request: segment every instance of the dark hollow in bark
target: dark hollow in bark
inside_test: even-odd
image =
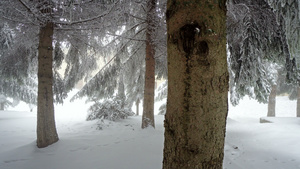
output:
[[[180,1],[168,1],[167,14],[168,44],[168,90],[167,111],[165,117],[165,135],[163,165],[164,169],[184,168],[185,169],[221,169],[223,163],[226,120],[228,109],[228,77],[226,51],[226,15],[224,11],[224,0],[214,1],[205,1],[205,3],[195,0],[182,0]]]

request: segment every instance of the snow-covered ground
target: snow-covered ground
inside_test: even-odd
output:
[[[140,129],[141,123],[141,116],[129,118],[119,122],[106,122],[103,126],[103,130],[97,130],[98,125],[98,121],[85,121],[86,113],[88,106],[84,104],[84,101],[78,100],[74,102],[56,106],[56,122],[58,133],[60,138],[59,142],[42,149],[38,149],[35,145],[36,112],[30,113],[28,106],[20,104],[19,106],[8,111],[0,111],[0,169],[160,169],[162,165],[163,145],[163,116],[155,116],[156,120],[156,129],[148,129],[144,130]],[[300,118],[286,118],[276,119],[276,123],[259,123],[259,118],[265,116],[267,112],[267,105],[258,103],[253,100],[246,99],[242,100],[239,106],[235,107],[230,106],[227,127],[225,153],[224,168],[231,169],[300,169]],[[277,114],[281,117],[294,117],[296,113],[296,101],[288,101],[287,97],[277,97]]]
[[[275,123],[259,123],[259,119],[267,114],[267,104],[260,104],[253,100],[245,99],[236,107],[230,106],[229,109],[229,113],[227,123],[224,168],[231,169],[300,169],[300,118],[296,118],[296,101],[291,101],[285,96],[275,98],[277,102],[276,109],[276,115],[280,118],[277,118]]]

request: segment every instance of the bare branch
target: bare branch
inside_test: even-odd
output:
[[[39,22],[44,22],[35,14],[37,13],[34,13],[28,5],[21,0],[17,0],[26,8],[27,11],[35,16],[36,19],[37,17],[37,20],[41,21]]]
[[[129,37],[127,37],[120,35],[113,34],[107,33],[107,35],[119,37],[130,40],[137,41],[141,41],[145,42],[147,40],[141,39],[137,39]]]
[[[80,24],[91,21],[101,18],[107,15],[112,12],[114,8],[118,2],[117,0],[113,6],[109,11],[102,14],[98,15],[94,17],[89,18],[77,21],[69,22],[55,22],[56,24],[67,25],[71,25]]]
[[[19,23],[26,24],[31,24],[36,26],[38,25],[33,22],[26,22],[19,20],[14,19],[6,17],[7,16],[0,15],[0,17],[8,21]]]
[[[130,16],[137,19],[144,21],[146,21],[146,19],[140,17],[130,14],[128,15]]]
[[[95,27],[81,28],[63,28],[55,27],[55,30],[68,31],[76,31],[91,30],[99,30],[103,28]]]

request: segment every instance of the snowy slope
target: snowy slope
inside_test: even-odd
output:
[[[103,130],[96,129],[99,124],[97,121],[85,121],[87,107],[82,100],[74,102],[56,106],[56,121],[58,133],[60,138],[59,142],[46,148],[40,149],[36,148],[35,144],[36,112],[30,113],[26,111],[30,108],[21,105],[13,111],[0,111],[0,169],[102,169],[159,169],[162,165],[163,143],[163,116],[156,116],[156,129],[152,129],[140,130],[141,116],[129,118],[119,122],[106,122],[102,124]],[[274,123],[259,123],[259,118],[266,115],[267,109],[267,105],[259,104],[254,100],[244,99],[238,107],[229,107],[229,114],[227,127],[225,153],[224,168],[233,169],[293,169],[300,168],[300,119],[277,121]],[[285,97],[277,97],[277,112],[280,117],[294,117],[296,112],[295,101],[290,101]]]

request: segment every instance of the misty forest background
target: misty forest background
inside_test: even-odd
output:
[[[175,96],[170,91],[176,93],[176,80],[172,77],[190,76],[188,67],[183,74],[177,73],[176,63],[171,61],[173,50],[178,50],[189,60],[195,55],[209,57],[217,43],[223,44],[226,49],[228,69],[224,75],[225,84],[222,88],[223,76],[217,81],[221,83],[220,94],[224,90],[231,104],[235,106],[246,96],[256,100],[261,103],[268,103],[268,111],[266,115],[270,117],[276,116],[276,95],[286,95],[292,100],[297,100],[295,117],[300,117],[300,88],[299,84],[300,42],[300,0],[224,0],[212,2],[208,0],[199,1],[133,0],[1,0],[0,8],[0,111],[15,106],[21,101],[27,103],[31,111],[37,108],[37,147],[42,148],[57,142],[59,138],[56,130],[54,114],[54,104],[64,104],[64,100],[68,97],[73,101],[84,98],[90,106],[86,120],[92,120],[99,119],[111,121],[119,121],[134,115],[142,115],[141,128],[155,128],[154,103],[168,98],[168,102],[161,105],[158,114],[163,115],[168,114],[166,127],[172,136],[173,126],[168,123],[173,118],[171,110],[176,102],[169,102],[170,97]],[[211,15],[201,18],[202,22],[190,21],[175,14],[185,10],[187,14],[195,8],[213,11]],[[196,100],[187,88],[191,87],[194,81],[184,77],[185,90],[182,99],[187,102],[186,95],[190,95]],[[179,160],[188,161],[195,156],[206,156],[193,148],[187,153],[190,158],[183,157]],[[164,155],[164,168],[168,168],[167,158],[173,158],[169,150],[165,148]],[[220,156],[221,162],[211,161],[207,164],[200,166],[221,166],[224,154]],[[183,124],[183,133],[188,125],[200,125],[189,118],[187,124]],[[214,28],[213,22],[226,26],[225,30],[218,30]],[[165,146],[170,143],[166,140],[175,140],[181,135],[175,132],[173,139],[165,138]],[[173,20],[189,24],[182,27],[176,25]],[[206,60],[200,59],[203,67],[208,69]],[[187,67],[192,66],[190,62],[184,61]],[[201,49],[195,49],[194,44],[200,45]],[[219,36],[216,42],[209,39]],[[205,96],[209,88],[204,86]],[[194,32],[191,35],[180,31]],[[173,32],[173,27],[181,32]],[[220,148],[224,150],[224,140]],[[208,127],[207,131],[216,129]],[[200,103],[211,105],[205,101]],[[143,106],[142,112],[138,107]],[[184,108],[191,106],[184,104]],[[169,83],[173,88],[168,88]],[[195,81],[195,85],[201,84]],[[211,163],[221,163],[216,165]]]

